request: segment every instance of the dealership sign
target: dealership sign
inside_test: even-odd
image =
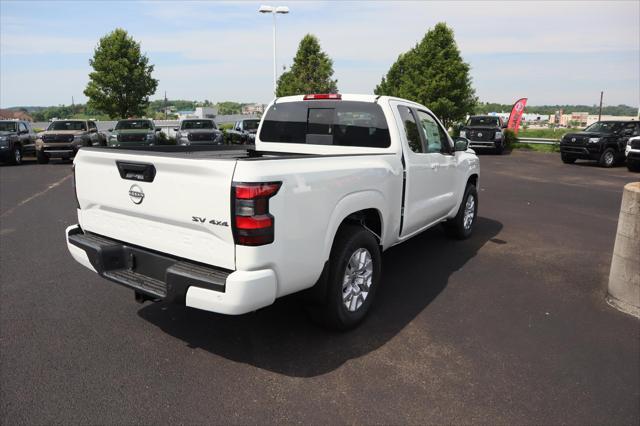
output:
[[[517,134],[519,129],[520,123],[525,106],[526,106],[527,98],[521,98],[513,105],[512,110],[509,117],[507,128],[513,130]]]

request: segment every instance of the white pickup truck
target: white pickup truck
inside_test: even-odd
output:
[[[367,313],[381,280],[381,252],[441,223],[449,234],[463,240],[471,235],[478,209],[479,160],[463,137],[453,142],[437,118],[424,106],[402,99],[382,96],[328,94],[278,98],[270,104],[258,129],[254,150],[162,146],[134,149],[81,148],[74,162],[78,223],[65,230],[69,252],[78,262],[107,279],[134,289],[137,301],[166,300],[209,311],[232,315],[246,313],[272,304],[276,298],[303,291],[313,317],[334,328],[347,329],[359,323]]]

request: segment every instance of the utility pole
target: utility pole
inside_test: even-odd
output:
[[[602,111],[603,95],[603,91],[601,91],[600,101],[599,112],[599,116],[598,121],[602,120],[601,119]]]
[[[164,108],[165,116],[165,120],[167,120],[167,95],[165,90],[164,101]]]
[[[72,95],[72,116],[75,115],[75,109],[74,98]]]
[[[273,74],[274,96],[275,96],[277,89],[277,81],[276,48],[276,14],[289,14],[289,8],[285,6],[281,6],[273,7],[275,6],[262,5],[259,9],[259,13],[271,13],[273,18]]]

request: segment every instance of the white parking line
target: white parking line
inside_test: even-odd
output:
[[[50,185],[45,189],[41,191],[36,193],[29,197],[21,201],[15,206],[1,214],[0,213],[0,218],[7,216],[21,206],[43,195],[52,189],[60,185],[65,181],[72,177],[72,174],[69,174],[56,182]]]

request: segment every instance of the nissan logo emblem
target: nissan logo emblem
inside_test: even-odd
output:
[[[129,190],[129,194],[130,198],[134,204],[140,204],[143,200],[145,195],[144,194],[143,190],[137,185],[135,184],[131,186]]]

